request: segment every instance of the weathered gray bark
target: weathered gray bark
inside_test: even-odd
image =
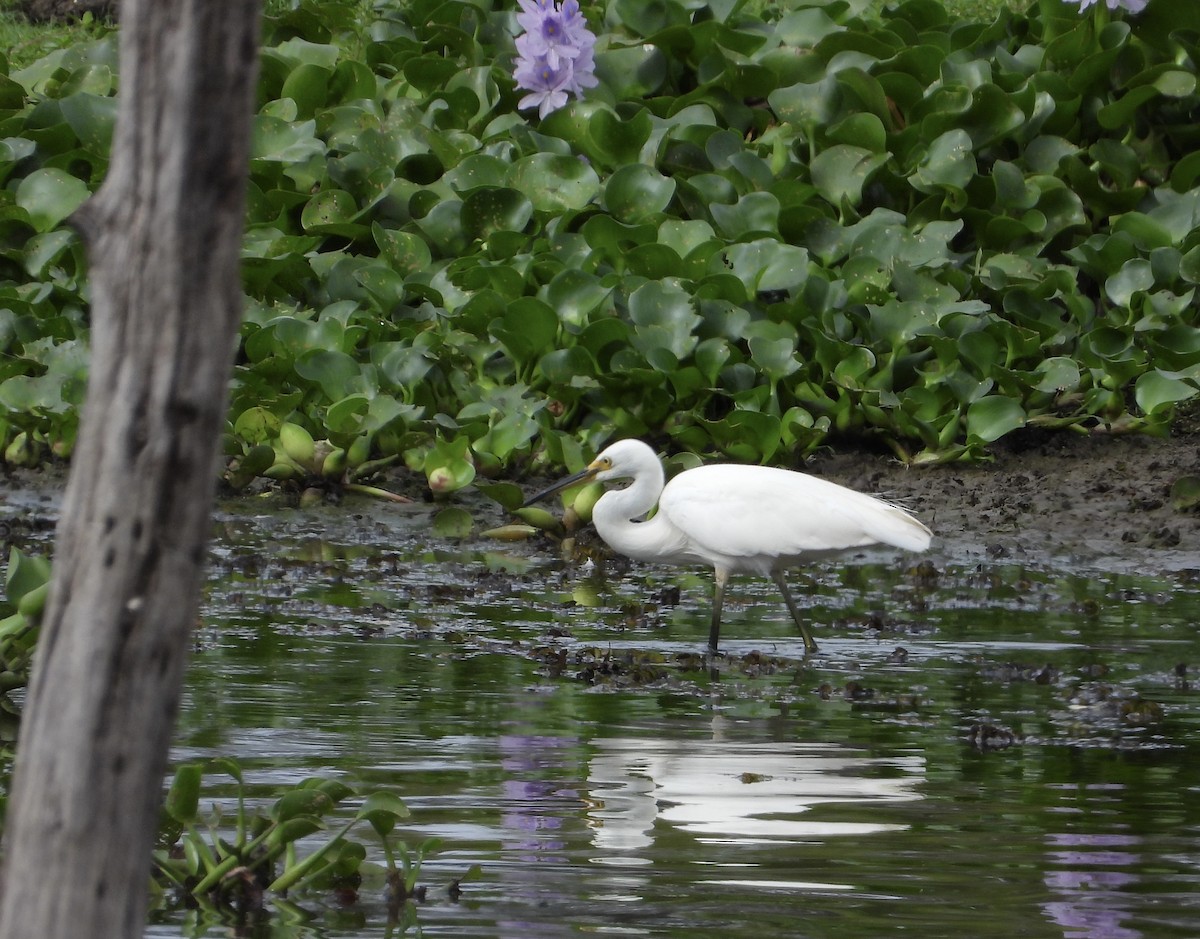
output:
[[[0,938],[129,937],[143,933],[150,851],[157,828],[162,782],[200,586],[229,374],[241,307],[239,265],[249,133],[257,62],[258,0],[123,0],[119,112],[109,177],[77,217],[92,264],[92,357],[87,406],[59,523],[53,582],[21,733],[15,779],[6,822]]]

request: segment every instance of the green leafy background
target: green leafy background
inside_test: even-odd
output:
[[[1200,343],[1195,296],[1200,277],[1200,9],[1160,0],[1135,19],[1048,0],[983,23],[951,18],[935,0],[909,0],[874,13],[849,0],[749,3],[736,0],[620,0],[584,5],[597,45],[598,88],[543,120],[517,109],[511,71],[516,4],[485,0],[276,2],[265,23],[244,249],[246,304],[226,441],[230,483],[327,475],[402,461],[448,492],[484,476],[574,465],[613,436],[644,435],[667,447],[747,461],[791,462],[830,441],[871,442],[913,462],[985,457],[991,443],[1022,427],[1163,432],[1198,389]],[[87,377],[88,297],[82,246],[67,219],[105,176],[118,87],[115,36],[96,29],[95,37],[0,75],[0,430],[6,461],[22,466],[70,454]]]

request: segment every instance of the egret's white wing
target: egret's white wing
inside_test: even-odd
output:
[[[660,499],[659,510],[697,546],[708,553],[733,558],[779,558],[884,543],[912,550],[923,550],[928,546],[931,534],[920,522],[896,506],[817,477],[769,467],[721,464],[701,467],[684,472],[669,483]]]

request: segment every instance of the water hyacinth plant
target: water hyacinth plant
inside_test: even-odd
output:
[[[576,0],[565,0],[560,4],[552,0],[519,0],[523,12],[517,16],[517,22],[526,31],[515,40],[519,56],[515,65],[514,76],[517,87],[529,91],[518,103],[519,108],[537,107],[542,118],[566,104],[568,92],[582,98],[584,89],[598,85],[594,72],[594,49],[596,37],[588,28]]]
[[[1122,9],[1135,14],[1140,13],[1146,8],[1149,0],[1104,0],[1109,10],[1114,11]],[[1077,4],[1081,13],[1101,0],[1063,0],[1063,2]]]
[[[573,0],[479,3],[462,0],[277,0],[265,21],[243,261],[246,304],[225,443],[231,488],[345,489],[398,471],[450,504],[462,489],[525,473],[580,468],[614,436],[650,437],[662,448],[747,462],[794,463],[823,445],[872,444],[910,463],[985,458],[993,443],[1025,427],[1088,433],[1163,432],[1200,400],[1200,90],[1200,4],[1092,3],[1005,4],[988,17],[952,17],[940,2],[608,0],[587,9],[597,40]],[[66,220],[105,174],[117,86],[115,40],[99,32],[93,42],[14,68],[0,60],[0,446],[6,464],[28,466],[70,454],[85,386],[89,329],[83,247]]]

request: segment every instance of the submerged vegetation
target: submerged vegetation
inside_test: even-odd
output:
[[[625,3],[585,6],[600,85],[543,118],[521,108],[512,73],[517,6],[480,0],[417,0],[413,3],[302,0],[268,5],[244,254],[247,303],[226,440],[230,483],[310,475],[288,458],[280,433],[297,426],[337,456],[313,475],[344,479],[337,461],[353,452],[359,466],[402,461],[445,493],[485,476],[572,465],[613,436],[649,436],[674,448],[756,462],[792,462],[832,439],[871,440],[909,462],[979,459],[1003,435],[1028,425],[1088,432],[1167,431],[1179,404],[1196,396],[1200,359],[1194,290],[1200,281],[1197,11],[1157,1],[1137,17],[1048,0],[1023,12],[1005,7],[991,20],[953,18],[933,0],[874,7],[848,1]],[[102,34],[0,74],[0,440],[7,463],[24,466],[71,454],[85,382],[88,321],[83,249],[67,219],[104,177],[117,93],[115,38]]]
[[[241,765],[230,759],[217,759],[206,764],[188,763],[178,767],[164,806],[164,818],[154,859],[159,907],[182,906],[201,909],[209,918],[241,920],[267,908],[293,905],[288,896],[330,894],[341,907],[356,903],[365,876],[378,867],[377,888],[386,895],[389,919],[402,927],[415,922],[414,902],[425,899],[426,888],[418,883],[423,859],[438,849],[438,839],[428,839],[412,851],[392,836],[397,822],[411,814],[402,800],[388,791],[374,791],[364,796],[341,779],[311,778],[289,788],[266,811],[249,806]],[[205,776],[226,775],[236,783],[230,811],[214,803],[208,815],[202,812],[201,791]],[[379,841],[386,866],[368,864],[366,846],[350,835],[359,830],[371,831]],[[356,803],[358,807],[347,820],[335,819],[334,813]],[[458,892],[461,881],[477,872],[474,868],[448,886],[451,894]]]

